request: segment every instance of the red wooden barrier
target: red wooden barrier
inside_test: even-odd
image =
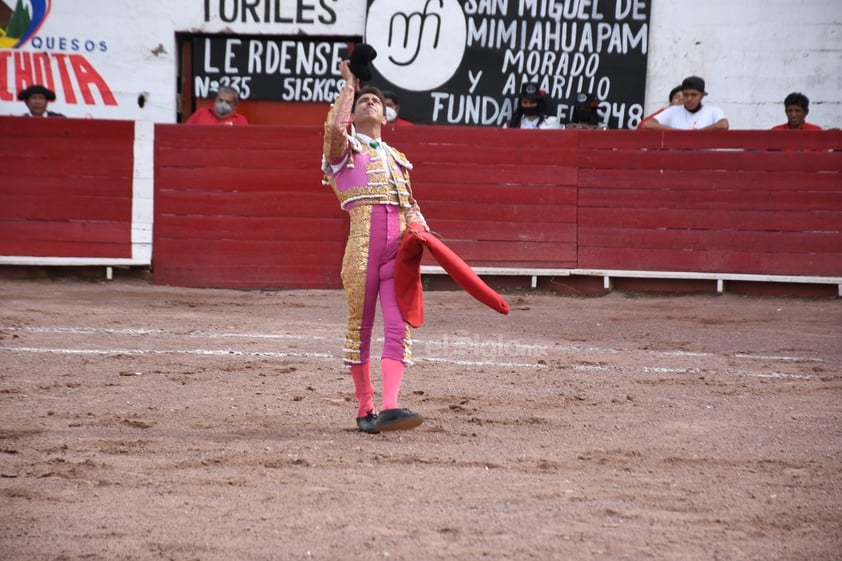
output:
[[[320,159],[323,132],[315,127],[229,127],[158,125],[155,132],[155,223],[153,239],[153,278],[157,283],[203,287],[270,288],[340,287],[339,273],[347,228],[347,219],[329,188],[321,184]]]
[[[156,282],[192,286],[239,287],[337,287],[348,222],[329,186],[321,185],[320,158],[322,146],[321,127],[266,127],[226,128],[161,125],[156,127],[155,229],[153,244],[153,274]],[[417,127],[396,130],[387,140],[406,152],[415,167],[412,173],[414,192],[432,229],[441,234],[450,246],[473,265],[552,267],[574,267],[576,263],[576,137],[543,131],[504,131],[500,129]]]
[[[842,284],[842,132],[698,131],[528,131],[485,128],[416,126],[391,130],[385,137],[414,161],[413,189],[430,224],[471,266],[565,275],[646,276],[646,271],[672,273],[664,276],[740,280],[741,275],[792,277]],[[252,288],[337,288],[348,221],[330,189],[320,182],[321,127],[253,126],[240,128],[158,125],[154,129],[154,233],[151,257],[155,282],[188,286]],[[0,263],[10,263],[6,256],[88,257],[120,260],[131,256],[132,234],[148,232],[152,219],[141,214],[151,203],[151,132],[133,123],[68,119],[42,120],[0,117],[4,175],[0,198]],[[138,206],[138,192],[147,202]]]
[[[577,164],[576,135],[547,131],[483,129],[464,127],[416,127],[395,130],[394,144],[405,151],[415,166],[412,175],[414,193],[432,230],[439,232],[449,246],[473,266],[552,268],[576,267],[576,202]]]
[[[127,121],[83,120],[79,119],[35,119],[19,117],[0,117],[0,145],[2,149],[2,184],[0,198],[0,256],[91,258],[131,258],[132,199],[133,195],[132,179],[134,123]]]
[[[704,131],[697,134],[680,131],[613,131],[601,134],[591,131],[579,133],[580,160],[578,234],[580,268],[650,270],[786,275],[842,276],[842,133],[829,131],[800,133],[757,131]]]

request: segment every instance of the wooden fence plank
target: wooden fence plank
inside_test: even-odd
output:
[[[580,208],[578,214],[578,223],[580,227],[610,225],[614,228],[659,228],[679,230],[683,229],[758,230],[777,230],[787,232],[797,232],[810,230],[839,233],[842,226],[842,212],[815,212],[808,210],[793,212],[785,212],[761,210],[749,212],[741,210],[731,210],[663,209],[638,208],[633,213],[623,208]]]
[[[413,164],[413,191],[433,229],[471,265],[491,267],[617,269],[800,275],[841,275],[842,254],[842,132],[708,131],[529,131],[494,128],[416,126],[384,133],[386,141],[406,153]],[[182,285],[274,288],[337,285],[349,221],[321,174],[322,127],[199,127],[155,125],[153,262],[155,281]],[[134,123],[71,120],[38,121],[0,117],[0,140],[8,145],[4,189],[0,191],[0,254],[67,255],[71,252],[126,257],[131,253],[131,223],[134,205]],[[41,165],[42,150],[50,151],[49,165]]]
[[[9,117],[0,119],[0,143],[3,147],[3,187],[0,191],[0,255],[28,257],[114,258],[131,258],[132,248],[133,167],[134,123],[125,121],[62,119],[29,119]]]

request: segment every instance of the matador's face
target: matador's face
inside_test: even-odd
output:
[[[379,122],[382,126],[386,121],[383,104],[379,96],[372,92],[362,93],[358,99],[354,108],[353,117],[354,122],[358,124],[367,121],[374,121]]]

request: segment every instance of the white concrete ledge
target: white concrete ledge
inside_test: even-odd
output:
[[[788,275],[749,274],[667,271],[623,270],[577,269],[482,267],[471,268],[478,276],[531,276],[531,287],[536,288],[538,277],[573,276],[602,276],[605,290],[612,290],[612,278],[682,279],[693,280],[714,280],[717,284],[717,292],[721,293],[725,291],[725,281],[819,284],[835,284],[838,288],[837,294],[842,297],[842,277],[831,277]],[[440,266],[421,266],[421,274],[440,275],[447,273]]]
[[[113,267],[140,266],[149,266],[151,261],[144,259],[118,258],[62,257],[37,257],[15,256],[0,256],[0,265],[39,266],[100,266],[105,268],[105,277],[108,281],[113,279]]]
[[[38,257],[16,256],[0,256],[0,265],[46,266],[146,266],[150,265],[150,261],[145,259],[121,258],[103,258],[81,257]]]

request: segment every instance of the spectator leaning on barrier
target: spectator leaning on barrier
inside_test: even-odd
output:
[[[602,122],[602,117],[598,114],[599,102],[597,98],[594,94],[583,92],[577,94],[569,124],[564,125],[566,128],[575,129],[592,129],[607,130],[607,124]]]
[[[40,117],[65,117],[65,115],[47,110],[49,102],[55,101],[56,97],[55,93],[51,90],[40,84],[35,84],[23,90],[18,93],[18,100],[24,101],[29,111],[21,116]]]
[[[558,129],[563,128],[559,123],[557,117],[546,115],[546,98],[545,93],[536,83],[525,83],[522,88],[517,107],[514,112],[511,119],[504,127],[513,128],[536,129]]]
[[[678,85],[671,90],[668,97],[668,104],[647,116],[638,124],[637,128],[640,129],[644,128],[644,123],[673,105],[683,105],[683,94],[682,85]]]
[[[702,99],[709,94],[705,90],[705,80],[695,75],[683,79],[682,85],[683,106],[671,106],[652,118],[644,122],[643,129],[667,129],[690,130],[713,129],[729,129],[728,119],[719,107],[703,104]]]
[[[784,101],[785,111],[787,118],[787,123],[774,126],[771,130],[823,130],[820,126],[805,122],[805,119],[809,112],[809,100],[806,95],[798,92],[793,92],[786,96]]]
[[[236,109],[239,103],[239,93],[236,89],[226,86],[220,86],[217,92],[213,108],[206,108],[196,111],[186,122],[186,124],[215,125],[248,125],[248,120],[243,115],[236,113]]]

